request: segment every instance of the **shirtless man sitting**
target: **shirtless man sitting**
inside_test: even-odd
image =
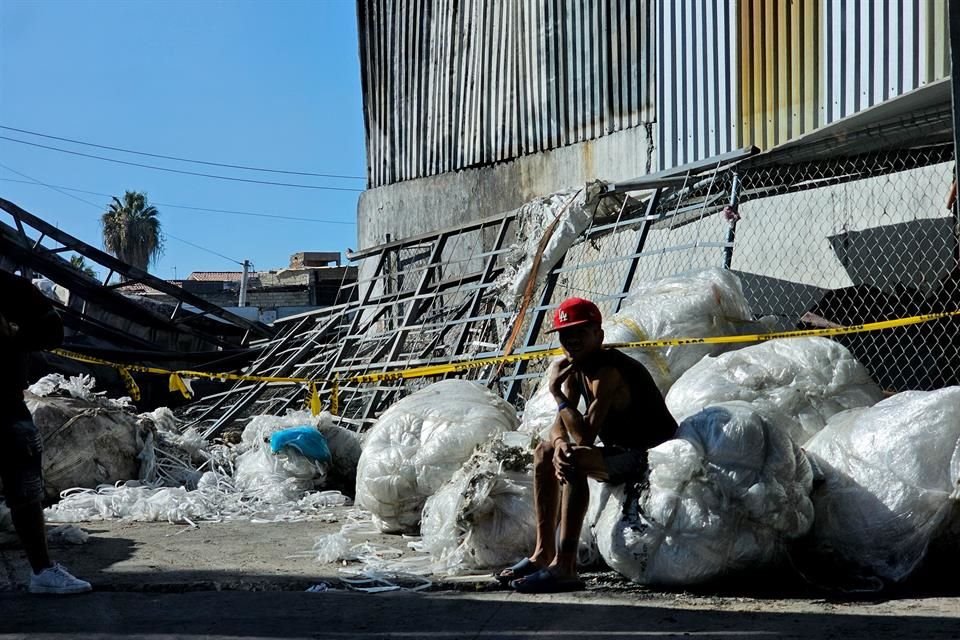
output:
[[[642,364],[616,349],[604,349],[600,311],[593,302],[580,298],[568,298],[556,309],[552,331],[557,331],[565,357],[553,362],[549,372],[550,388],[558,405],[558,413],[548,439],[538,445],[534,455],[534,503],[536,515],[536,545],[533,554],[497,575],[497,580],[521,592],[535,593],[578,590],[584,586],[578,576],[576,563],[580,532],[589,502],[588,477],[603,482],[617,484],[639,480],[647,468],[647,450],[673,437],[677,426],[651,376]],[[577,408],[582,396],[588,409],[583,416]],[[604,446],[596,445],[598,437]]]

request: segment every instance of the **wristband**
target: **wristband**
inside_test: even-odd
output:
[[[560,440],[566,442],[566,438],[561,436],[553,439],[551,443],[553,445],[555,445],[556,441]]]
[[[561,401],[558,405],[557,412],[561,411],[569,406],[567,402],[565,401]]]

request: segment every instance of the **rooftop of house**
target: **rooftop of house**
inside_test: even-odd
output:
[[[187,280],[198,281],[234,282],[240,282],[242,278],[242,271],[236,271],[226,272],[218,271],[194,271],[188,275]],[[258,272],[251,272],[248,277],[258,277]]]

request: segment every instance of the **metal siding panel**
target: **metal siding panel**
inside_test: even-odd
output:
[[[509,159],[524,154],[597,137],[646,122],[657,115],[652,98],[656,44],[648,21],[656,15],[651,0],[460,0],[366,0],[358,9],[358,31],[360,35],[369,186],[375,186]],[[700,94],[695,110],[703,123],[705,94]],[[693,80],[686,81],[691,89],[697,86]]]
[[[773,49],[776,53],[774,64],[776,71],[776,90],[777,110],[775,140],[789,139],[791,135],[790,126],[791,113],[793,105],[790,87],[790,73],[793,59],[790,52],[791,43],[789,23],[789,4],[775,5],[775,17],[776,25],[775,37],[777,41]]]
[[[703,120],[706,124],[704,152],[706,156],[716,155],[720,147],[719,132],[717,121],[720,111],[720,97],[722,71],[719,67],[718,34],[719,24],[718,15],[722,7],[718,10],[718,4],[726,4],[717,2],[708,4],[702,23],[703,41],[705,45],[705,54],[703,58],[707,69],[714,72],[708,73],[702,102]]]

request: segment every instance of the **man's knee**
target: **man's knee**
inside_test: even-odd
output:
[[[554,448],[552,442],[541,441],[536,447],[534,451],[534,464],[537,466],[548,463],[552,464],[555,449]]]
[[[2,478],[4,495],[7,505],[11,508],[29,508],[32,504],[41,504],[44,494],[42,471],[42,442],[39,432],[31,420],[22,420],[0,428],[0,478]]]

